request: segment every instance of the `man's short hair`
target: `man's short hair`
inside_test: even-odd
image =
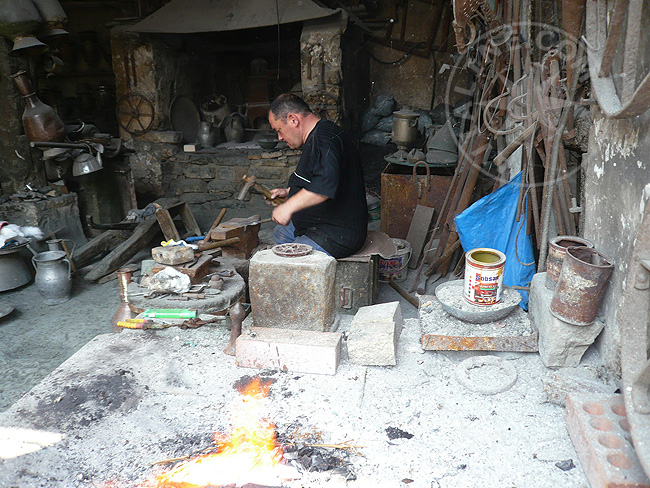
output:
[[[296,113],[302,115],[307,115],[313,113],[305,101],[296,95],[286,93],[277,97],[270,105],[270,112],[272,112],[275,118],[286,124],[288,113]]]

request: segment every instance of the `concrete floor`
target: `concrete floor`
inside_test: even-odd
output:
[[[63,444],[10,460],[0,460],[0,487],[39,487],[100,486],[94,483],[119,479],[124,483],[115,486],[130,486],[148,477],[149,463],[188,452],[188,446],[203,447],[211,429],[228,428],[224,408],[237,394],[230,386],[243,377],[255,375],[257,370],[237,368],[232,358],[221,353],[229,334],[224,326],[183,331],[156,331],[153,343],[138,330],[114,335],[109,320],[120,302],[117,281],[96,285],[74,276],[71,301],[55,306],[43,305],[33,284],[0,295],[0,303],[13,305],[16,311],[0,320],[0,366],[3,372],[0,384],[0,428],[37,427],[47,424],[46,406],[61,399],[82,374],[90,382],[129,370],[134,376],[139,404],[98,419],[96,426],[80,409],[71,407],[69,423],[60,427],[69,437]],[[407,487],[413,488],[487,486],[520,488],[554,486],[585,488],[588,484],[565,428],[563,408],[547,402],[541,379],[549,373],[535,353],[492,353],[514,365],[519,377],[511,390],[493,396],[468,391],[455,379],[454,371],[462,360],[486,353],[421,351],[417,310],[386,284],[380,284],[379,303],[399,300],[406,325],[400,340],[398,365],[394,368],[360,367],[343,361],[336,376],[273,374],[278,393],[270,413],[280,433],[290,432],[298,421],[304,429],[313,426],[324,432],[328,443],[354,438],[356,444],[368,446],[351,459],[358,480],[340,484],[307,477],[293,486]],[[414,433],[414,439],[386,437],[388,427]],[[554,463],[572,459],[577,468],[562,472]],[[587,361],[597,365],[598,359],[591,350]],[[45,468],[57,472],[48,479],[43,477]],[[143,354],[149,355],[152,362],[143,367]],[[50,419],[50,430],[63,421]],[[341,322],[343,331],[351,318],[345,316]],[[269,227],[261,235],[265,241],[271,232]],[[131,438],[128,455],[121,452]]]

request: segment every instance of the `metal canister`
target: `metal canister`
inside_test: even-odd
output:
[[[590,325],[595,321],[606,286],[613,269],[613,263],[601,253],[592,248],[582,247],[569,247],[566,252],[558,283],[551,301],[550,310],[554,316],[570,324],[581,326]]]
[[[392,140],[398,147],[409,147],[414,143],[417,138],[417,133],[419,114],[409,109],[404,108],[393,113]]]
[[[546,278],[545,285],[547,289],[552,290],[556,288],[563,262],[567,248],[572,247],[583,247],[594,248],[594,244],[590,241],[586,239],[574,236],[558,236],[549,241],[549,247],[546,266]]]
[[[492,305],[498,303],[501,299],[503,284],[503,276],[506,259],[505,254],[495,249],[487,248],[478,248],[470,250],[466,254],[465,272],[464,283],[464,297],[471,303],[478,305]]]

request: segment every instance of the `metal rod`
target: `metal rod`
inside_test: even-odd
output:
[[[555,134],[551,150],[549,166],[547,170],[550,176],[546,179],[549,184],[548,191],[544,196],[543,206],[544,212],[542,226],[542,233],[539,256],[538,272],[546,270],[546,263],[548,247],[548,238],[550,219],[550,211],[552,202],[553,188],[555,184],[556,173],[560,148],[562,141],[562,134],[565,127],[574,97],[576,92],[579,73],[584,63],[584,49],[580,43],[578,43],[578,52],[576,58],[576,65],[575,76],[572,77],[565,105],[562,111]]]

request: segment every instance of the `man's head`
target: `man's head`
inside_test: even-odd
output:
[[[272,128],[278,133],[278,139],[286,141],[290,148],[294,149],[302,146],[306,140],[307,137],[319,119],[302,99],[292,94],[285,93],[276,98],[270,106],[269,115],[269,121]]]

